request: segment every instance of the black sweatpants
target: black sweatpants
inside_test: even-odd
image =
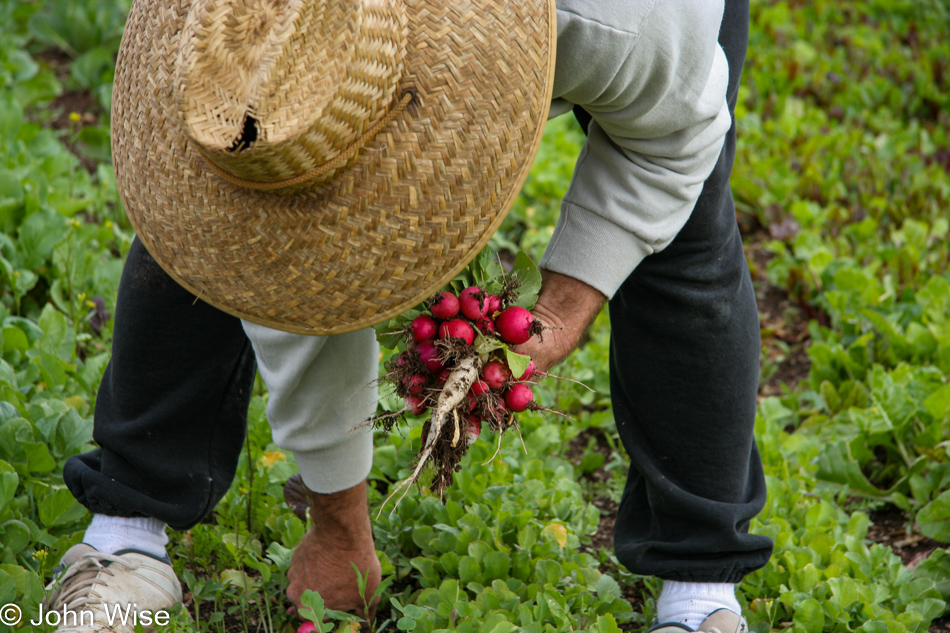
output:
[[[766,563],[773,549],[769,538],[747,534],[750,521],[764,506],[766,490],[753,434],[758,372],[759,338],[756,304],[736,222],[728,180],[735,151],[735,126],[687,224],[668,248],[645,259],[609,303],[612,327],[611,382],[616,425],[632,462],[615,529],[617,558],[634,573],[676,580],[735,582]],[[101,448],[68,461],[63,476],[75,497],[93,512],[124,516],[152,516],[182,530],[200,521],[222,497],[232,480],[243,440],[255,365],[251,347],[238,320],[199,301],[175,284],[135,241],[123,274],[116,311],[112,358],[100,388],[95,413],[94,437]],[[719,39],[730,61],[729,102],[734,107],[748,35],[748,0],[728,1]]]
[[[71,458],[64,467],[64,481],[75,497],[92,512],[118,516],[148,516],[158,518],[177,529],[189,529],[209,513],[231,485],[246,432],[247,415],[256,369],[255,354],[239,320],[197,299],[168,276],[136,238],[129,252],[120,283],[114,323],[112,355],[99,388],[94,415],[94,438],[100,449]]]
[[[770,538],[748,534],[749,522],[765,506],[766,488],[761,463],[753,436],[758,382],[760,341],[757,305],[735,215],[729,180],[735,154],[735,117],[718,162],[684,228],[666,249],[644,259],[611,301],[611,393],[617,429],[632,462],[615,526],[614,542],[618,560],[635,573],[679,581],[734,582],[766,564],[773,550]],[[733,112],[748,41],[749,0],[727,0],[719,39],[730,65],[727,99]]]

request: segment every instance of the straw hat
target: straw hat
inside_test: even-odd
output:
[[[150,253],[174,279],[204,301],[237,316],[278,329],[307,334],[343,333],[381,322],[416,305],[457,274],[484,246],[518,195],[539,144],[551,97],[556,33],[555,0],[135,0],[117,61],[113,100],[113,152],[118,187],[131,222]]]

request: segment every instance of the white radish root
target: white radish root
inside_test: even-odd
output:
[[[453,448],[457,445],[460,435],[460,427],[457,409],[452,411],[454,423],[454,428],[453,437],[451,441],[451,445]]]
[[[481,367],[481,362],[478,356],[470,356],[460,361],[445,382],[430,416],[430,425],[426,441],[420,453],[417,464],[412,474],[396,486],[380,507],[377,518],[381,515],[382,510],[395,495],[402,490],[402,494],[395,503],[390,513],[394,512],[412,484],[417,483],[424,467],[431,457],[434,449],[445,429],[447,422],[451,419],[455,419],[455,443],[459,430],[456,409],[465,399],[471,387],[478,378]]]

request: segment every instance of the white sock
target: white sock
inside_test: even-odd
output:
[[[143,517],[117,517],[100,514],[95,513],[82,541],[105,553],[112,554],[125,549],[134,549],[161,558],[167,558],[165,547],[169,541],[165,532],[166,524],[158,519]]]
[[[676,622],[682,624],[695,631],[710,614],[720,608],[725,608],[737,613],[741,613],[741,608],[735,596],[735,585],[730,583],[701,583],[669,581],[665,580],[656,606],[658,623]]]

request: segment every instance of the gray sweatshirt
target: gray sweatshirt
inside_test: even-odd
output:
[[[577,103],[593,116],[588,139],[577,161],[572,181],[563,202],[559,221],[540,266],[581,280],[611,297],[643,258],[666,247],[686,222],[719,155],[731,121],[725,97],[728,79],[728,62],[717,41],[723,10],[722,0],[557,0],[558,35],[554,95],[549,118],[566,113]]]

